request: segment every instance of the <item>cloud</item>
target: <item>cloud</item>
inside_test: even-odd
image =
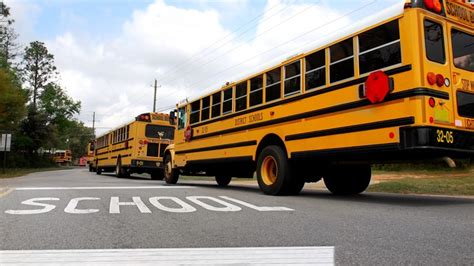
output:
[[[61,82],[73,98],[81,100],[84,111],[79,118],[85,121],[91,120],[92,110],[98,114],[100,123],[96,124],[100,128],[99,133],[128,121],[140,113],[150,111],[153,105],[153,79],[157,78],[161,86],[158,90],[158,109],[170,106],[187,97],[196,97],[219,87],[227,81],[234,81],[242,76],[264,68],[270,64],[275,64],[318,43],[350,25],[357,18],[346,16],[323,2],[307,3],[300,1],[270,0],[265,5],[264,14],[247,27],[257,27],[245,32],[245,26],[241,31],[232,32],[222,25],[225,18],[220,10],[205,5],[198,9],[173,6],[161,0],[157,0],[144,9],[134,11],[123,25],[120,34],[113,39],[85,38],[74,32],[66,32],[46,42],[49,49],[55,56],[56,63],[61,73]],[[230,5],[248,5],[234,0]],[[242,25],[251,17],[241,17]],[[74,19],[81,21],[80,16]]]

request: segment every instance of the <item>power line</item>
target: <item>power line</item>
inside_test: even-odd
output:
[[[373,1],[368,3],[341,16],[329,22],[314,28],[285,42],[284,42],[265,51],[249,58],[241,62],[216,73],[211,76],[206,77],[206,81],[207,80],[229,70],[241,65],[245,63],[271,51],[274,49],[287,44],[299,38],[303,37],[309,33],[335,22],[341,19],[359,11],[377,2],[379,0],[375,0]],[[198,84],[204,80],[205,79],[202,79],[189,85],[189,87],[193,87],[194,85]]]
[[[205,51],[210,49],[211,48],[215,45],[231,36],[247,25],[266,14],[266,12],[267,12],[277,7],[279,5],[276,5],[263,12],[249,21],[243,24],[236,29],[236,30],[232,31],[222,38],[217,40],[210,45],[203,49],[198,52],[195,53],[187,59],[171,67],[171,69],[160,75],[159,80],[161,77],[165,77],[168,73],[172,72],[176,69],[177,70],[180,66],[199,55]],[[285,9],[284,7],[283,9],[277,12],[276,14],[279,13]],[[211,50],[211,53],[216,51],[215,50]],[[249,30],[245,31],[244,32],[244,33],[248,31]],[[218,47],[219,48],[214,48],[216,49],[220,48]],[[225,44],[229,42],[224,43]]]

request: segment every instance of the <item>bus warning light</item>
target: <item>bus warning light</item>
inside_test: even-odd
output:
[[[442,10],[442,6],[440,0],[424,0],[425,7],[430,10],[436,13],[440,14]]]
[[[370,74],[367,79],[365,83],[365,88],[366,88],[365,92],[367,97],[371,103],[377,103],[383,101],[390,90],[390,81],[387,75],[382,71],[377,71]]]

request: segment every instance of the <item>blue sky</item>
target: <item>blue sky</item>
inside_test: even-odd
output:
[[[98,126],[105,129],[117,126],[140,113],[151,110],[153,92],[151,85],[156,77],[160,86],[157,103],[159,108],[165,109],[185,98],[194,98],[219,87],[227,81],[234,81],[263,68],[282,61],[289,56],[303,52],[307,47],[314,48],[325,40],[345,35],[351,27],[373,16],[380,16],[382,10],[397,3],[398,12],[402,11],[403,0],[346,0],[342,1],[316,0],[115,0],[4,0],[7,5],[11,6],[17,32],[23,45],[35,40],[43,41],[54,55],[61,76],[60,83],[72,97],[82,102],[82,111],[78,118],[89,123],[92,112],[96,112],[100,120]]]

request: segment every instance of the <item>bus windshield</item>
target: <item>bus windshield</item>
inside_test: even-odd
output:
[[[145,134],[146,137],[151,138],[174,139],[174,127],[163,126],[155,125],[146,125]]]

